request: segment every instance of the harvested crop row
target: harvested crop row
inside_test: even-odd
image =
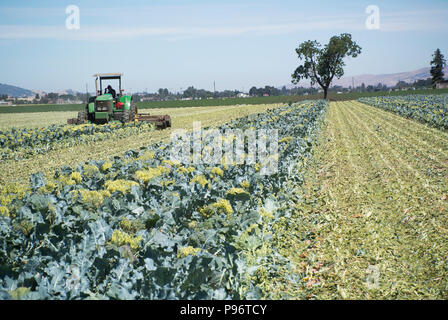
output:
[[[288,203],[292,196],[292,184],[303,181],[303,161],[308,158],[320,121],[328,105],[322,100],[273,110],[235,120],[217,129],[278,129],[279,142],[278,173],[267,176],[260,175],[261,164],[249,165],[220,164],[214,166],[202,164],[186,165],[169,160],[172,143],[160,143],[135,151],[128,151],[124,157],[115,157],[109,161],[92,161],[76,168],[64,167],[57,171],[53,179],[45,179],[39,174],[31,176],[30,190],[14,187],[3,187],[0,192],[4,200],[0,228],[3,245],[0,249],[1,278],[5,284],[0,292],[4,298],[20,293],[25,298],[46,299],[64,299],[87,298],[147,299],[256,298],[261,296],[268,273],[264,265],[269,264],[271,273],[290,263],[273,250],[270,244],[274,225],[290,210]]]
[[[52,150],[64,148],[79,144],[105,140],[111,138],[120,138],[144,132],[149,132],[154,130],[154,125],[142,122],[138,123],[118,123],[120,122],[102,125],[85,124],[81,125],[52,125],[47,127],[37,128],[13,128],[7,131],[0,131],[0,160],[11,159],[17,160],[31,157],[37,154],[44,154]]]
[[[448,130],[448,95],[444,94],[445,95],[411,95],[399,97],[390,97],[390,96],[362,98],[358,99],[358,101],[392,112],[399,114],[399,115],[419,121],[440,129]]]
[[[272,298],[286,297],[317,299],[444,299],[447,295],[447,270],[445,261],[448,254],[447,229],[448,217],[447,134],[441,131],[416,122],[358,102],[331,102],[319,142],[313,152],[313,161],[307,173],[302,194],[305,201],[298,204],[291,220],[275,233],[277,245],[283,248],[282,254],[290,258],[297,267],[295,273],[273,280]],[[304,283],[297,285],[286,280],[303,276]]]

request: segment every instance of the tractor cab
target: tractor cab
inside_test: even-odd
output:
[[[118,92],[116,92],[116,97],[118,97],[122,95],[122,91],[124,91],[121,87],[121,78],[123,74],[121,73],[109,73],[107,74],[95,74],[94,77],[96,78],[95,81],[96,95],[99,96],[103,94],[107,94],[107,87],[103,85],[103,81],[112,80],[118,80]],[[99,82],[99,89],[98,86],[98,80]],[[104,87],[104,92],[103,90]]]
[[[131,100],[130,96],[123,95],[124,90],[122,88],[121,83],[121,78],[123,74],[119,73],[111,73],[107,74],[94,74],[95,79],[96,97],[96,101],[100,103],[99,109],[104,109],[105,102],[100,101],[112,101],[112,106],[113,112],[122,112],[125,110],[129,110],[128,106]],[[103,85],[103,81],[109,81],[112,80],[118,80],[118,93],[115,89],[114,90],[110,84],[106,87],[106,85]],[[100,111],[105,111],[103,110],[97,110]]]
[[[124,122],[134,121],[137,110],[134,103],[132,103],[132,96],[124,94],[121,84],[122,73],[108,73],[106,74],[94,74],[95,82],[96,96],[90,98],[87,106],[86,107],[87,120],[96,123],[106,123],[110,121],[116,120]],[[115,91],[115,97],[109,92],[110,84],[108,88],[103,82],[112,80],[118,80],[118,91]]]

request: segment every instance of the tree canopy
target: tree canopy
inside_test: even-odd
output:
[[[318,83],[322,88],[324,92],[324,98],[327,98],[328,89],[334,77],[339,78],[344,74],[343,68],[345,65],[344,58],[349,57],[357,57],[361,52],[361,47],[354,42],[350,34],[344,33],[338,36],[333,36],[323,48],[319,42],[309,40],[302,43],[295,49],[299,59],[303,62],[292,74],[292,83],[296,84],[303,79],[310,79],[311,85]]]
[[[431,62],[431,67],[430,71],[432,79],[432,83],[433,87],[435,87],[437,83],[443,81],[444,77],[443,69],[446,63],[446,61],[443,55],[440,50],[441,49],[437,49],[433,55],[433,59]]]

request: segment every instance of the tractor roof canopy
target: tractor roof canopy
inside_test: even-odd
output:
[[[107,80],[108,79],[120,79],[123,75],[123,73],[100,73],[93,75],[94,77]]]
[[[121,82],[121,78],[123,75],[123,73],[99,73],[92,75],[96,78],[95,80],[95,84],[97,95],[98,96],[102,94],[103,94],[103,90],[102,83],[103,80],[119,80],[119,85],[118,96],[122,96]],[[98,82],[97,84],[98,78],[100,81],[99,91],[98,89]]]

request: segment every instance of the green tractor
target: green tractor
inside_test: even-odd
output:
[[[157,116],[152,116],[148,114],[139,114],[135,103],[132,99],[132,96],[124,94],[121,85],[121,79],[123,74],[119,73],[110,73],[106,74],[94,74],[95,79],[96,96],[89,97],[84,111],[80,111],[77,118],[68,119],[67,124],[82,124],[88,122],[98,124],[104,124],[113,121],[120,121],[124,123],[139,121],[151,122],[156,124],[157,128],[164,129],[171,126],[171,120],[169,115]],[[118,80],[118,93],[109,86],[103,90],[103,80]],[[99,79],[99,88],[98,86]]]

